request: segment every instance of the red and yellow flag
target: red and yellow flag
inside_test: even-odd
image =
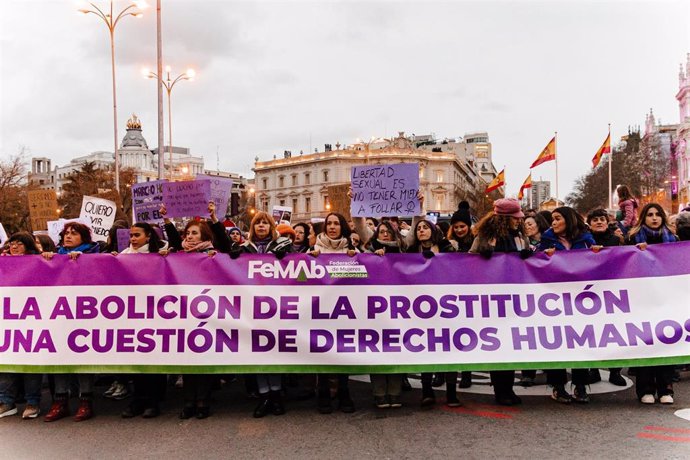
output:
[[[596,168],[600,162],[604,154],[611,154],[610,141],[610,132],[602,145],[596,153],[594,157],[592,158],[593,168]]]
[[[530,167],[530,169],[534,168],[539,165],[545,162],[555,160],[556,158],[556,137],[554,136],[547,145],[542,151],[537,158]]]
[[[487,187],[485,193],[490,193],[490,192],[495,190],[504,185],[505,185],[505,181],[504,170],[498,173],[498,174]]]
[[[518,200],[522,200],[524,196],[524,190],[532,187],[532,182],[531,173],[530,173],[523,183],[519,191],[518,196]]]

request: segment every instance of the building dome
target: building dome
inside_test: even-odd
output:
[[[148,150],[148,146],[146,141],[143,136],[141,130],[141,122],[135,114],[132,114],[132,117],[128,120],[127,125],[127,131],[123,139],[121,144],[121,148],[134,147]]]

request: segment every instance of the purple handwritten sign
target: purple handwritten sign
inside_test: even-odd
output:
[[[207,175],[198,174],[196,177],[197,180],[209,180],[211,185],[211,200],[215,201],[217,214],[222,217],[227,213],[229,200],[232,192],[233,180],[229,178]]]
[[[351,213],[352,217],[414,216],[419,215],[421,211],[420,205],[417,195],[419,188],[419,165],[415,163],[405,163],[403,164],[354,166],[351,170],[351,184],[352,188]]]
[[[163,202],[165,203],[168,217],[182,217],[203,216],[208,215],[208,203],[211,198],[211,183],[207,180],[190,181],[168,182],[163,184]]]
[[[117,229],[117,242],[118,252],[121,252],[126,249],[129,245],[130,229],[126,228],[127,229]]]
[[[138,222],[161,223],[163,219],[159,212],[163,199],[162,185],[167,180],[159,180],[133,184],[131,188],[132,192],[132,200],[133,218],[134,222]]]

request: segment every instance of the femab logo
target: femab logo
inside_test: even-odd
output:
[[[294,261],[288,261],[283,267],[278,260],[271,262],[266,262],[258,260],[249,261],[248,274],[248,278],[252,279],[257,275],[264,278],[285,279],[295,279],[303,281],[309,279],[319,279],[326,276],[326,268],[312,260],[308,262],[304,260]]]

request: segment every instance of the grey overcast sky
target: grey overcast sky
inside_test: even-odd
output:
[[[375,136],[434,133],[439,139],[481,130],[489,132],[496,168],[505,168],[509,195],[515,195],[538,153],[558,130],[559,181],[561,198],[569,192],[575,179],[591,167],[590,160],[605,137],[610,122],[614,140],[626,133],[629,125],[642,125],[650,107],[662,123],[678,123],[677,91],[679,65],[690,51],[690,2],[684,1],[512,1],[444,2],[426,1],[256,2],[163,0],[163,50],[165,63],[179,73],[192,66],[198,73],[194,82],[180,82],[173,90],[173,143],[205,157],[207,169],[215,169],[218,150],[220,168],[251,176],[254,158],[270,159],[286,150],[307,152],[326,143],[350,143]],[[112,114],[109,41],[106,25],[94,15],[80,15],[73,1],[4,0],[0,2],[0,154],[4,159],[26,145],[31,156],[48,156],[58,165],[96,150],[112,150]],[[148,8],[143,19],[125,18],[116,29],[116,58],[120,138],[131,112],[142,119],[143,133],[151,148],[157,146],[155,82],[141,77],[141,67],[155,67],[155,8]],[[554,162],[535,168],[533,179],[554,180]],[[129,2],[115,1],[120,8]]]

